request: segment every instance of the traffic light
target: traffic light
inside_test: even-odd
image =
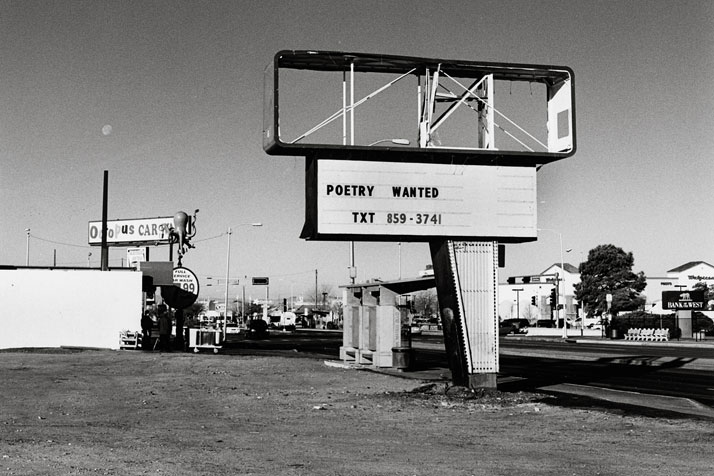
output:
[[[523,284],[529,284],[531,279],[531,277],[529,276],[525,276],[521,278],[523,279],[522,280]]]
[[[513,277],[509,277],[508,279],[507,277],[507,283],[511,285],[515,284],[515,279],[517,278]]]
[[[537,304],[537,300],[536,296],[532,296],[531,299],[531,304],[532,306],[536,306]]]
[[[550,295],[549,299],[550,307],[554,309],[556,305],[557,301],[557,297],[555,288],[553,288]]]

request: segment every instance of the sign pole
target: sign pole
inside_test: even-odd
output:
[[[498,367],[497,265],[498,261],[497,252],[498,247],[496,242],[456,242],[449,240],[433,240],[430,245],[446,351],[454,385],[472,388],[496,388]]]

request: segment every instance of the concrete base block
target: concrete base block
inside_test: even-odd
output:
[[[485,389],[497,389],[497,373],[480,373],[478,374],[468,374],[468,380],[469,388],[476,389],[476,388]]]
[[[356,361],[358,350],[352,347],[341,346],[339,350],[340,359],[344,361]]]

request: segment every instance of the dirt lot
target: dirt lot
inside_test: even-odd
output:
[[[546,395],[497,393],[480,395],[416,381],[371,372],[334,368],[315,358],[202,354],[56,350],[41,352],[0,352],[0,475],[125,475],[156,474],[179,475],[676,475],[711,475],[714,471],[712,452],[714,426],[711,421],[637,416],[611,410],[562,407]]]

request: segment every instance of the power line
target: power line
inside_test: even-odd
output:
[[[68,243],[61,242],[47,239],[31,234],[29,236],[37,240],[54,244],[79,248],[87,248],[91,249],[94,248],[88,245],[79,245]]]
[[[198,240],[192,240],[196,243],[203,242],[215,239],[220,238],[226,235],[228,233],[224,232],[220,234],[212,237],[205,238]]]

